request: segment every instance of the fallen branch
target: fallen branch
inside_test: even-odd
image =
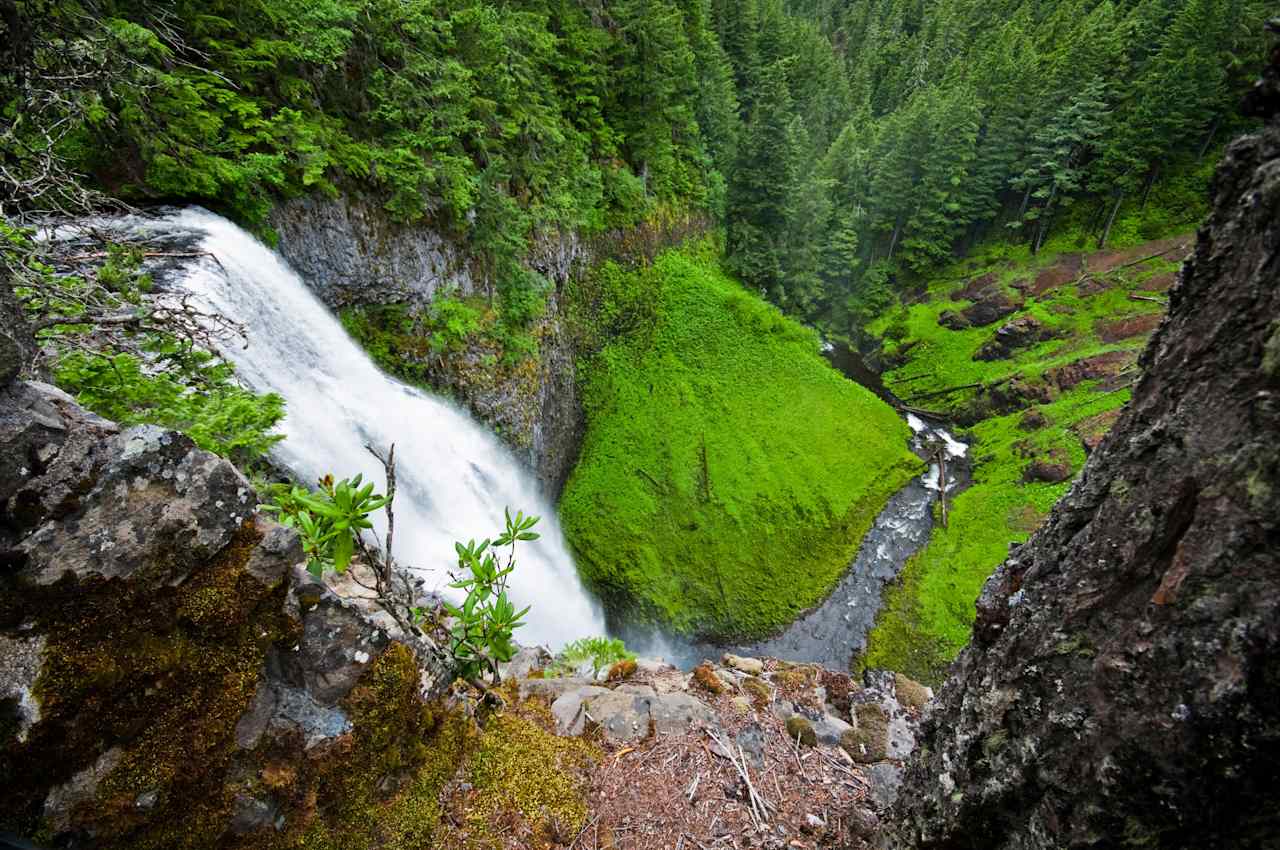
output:
[[[141,253],[144,258],[190,258],[206,256],[215,258],[212,252],[205,251],[191,252],[172,252],[150,251]],[[55,257],[55,261],[68,263],[104,260],[109,257],[108,252],[103,251],[75,255],[64,257]]]
[[[954,386],[911,397],[912,402],[945,395],[968,389],[976,389],[987,391],[1021,376],[1019,373],[1014,373],[998,380],[986,383],[978,382]]]
[[[941,510],[941,523],[943,528],[947,529],[947,486],[946,463],[945,457],[946,453],[945,448],[942,448],[937,451],[936,455],[939,465],[939,487]]]
[[[1149,255],[1122,265],[1116,267],[1111,271],[1116,271],[1138,265],[1146,262],[1166,255],[1186,246],[1179,244],[1157,253]]]
[[[1159,304],[1163,306],[1167,306],[1168,302],[1163,299],[1151,296],[1142,295],[1135,293],[1129,293],[1128,297],[1130,300],[1151,302]]]

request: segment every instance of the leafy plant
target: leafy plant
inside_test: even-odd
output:
[[[373,528],[368,515],[390,504],[390,497],[374,493],[374,483],[363,484],[361,475],[335,482],[330,474],[319,482],[319,490],[313,492],[296,485],[277,495],[275,504],[264,506],[264,510],[278,514],[282,524],[298,531],[307,559],[307,569],[318,580],[327,572],[345,573],[355,552],[361,530]]]
[[[514,554],[517,542],[537,540],[540,535],[529,530],[540,520],[535,516],[526,517],[520,510],[513,517],[508,508],[505,512],[505,529],[495,539],[455,544],[460,573],[450,586],[465,591],[467,595],[460,606],[445,602],[447,612],[457,620],[451,633],[451,653],[460,666],[460,675],[466,680],[476,680],[486,672],[491,673],[495,685],[498,680],[498,663],[508,661],[514,656],[516,649],[512,639],[515,629],[523,625],[522,617],[529,611],[528,606],[518,611],[508,598],[507,589],[508,578],[515,568]],[[495,551],[502,547],[509,547],[504,557]]]
[[[546,674],[556,677],[574,675],[587,664],[592,665],[592,678],[597,678],[601,670],[606,669],[619,661],[636,659],[636,655],[628,650],[621,639],[596,636],[576,640],[565,646],[558,654]]]

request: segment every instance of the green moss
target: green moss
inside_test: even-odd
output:
[[[788,718],[785,725],[789,739],[808,746],[816,746],[817,740],[815,731],[811,722],[803,716],[796,714]]]
[[[473,791],[460,801],[460,814],[468,848],[496,848],[510,846],[503,841],[504,827],[516,824],[521,846],[545,848],[567,844],[587,825],[586,794],[589,768],[602,757],[598,749],[580,739],[558,737],[550,731],[551,721],[546,706],[526,702],[489,721],[466,773]]]
[[[244,563],[260,536],[250,521],[214,562],[197,566],[183,587],[155,586],[141,578],[128,582],[93,579],[77,583],[65,579],[50,587],[5,590],[20,596],[37,628],[49,638],[35,691],[42,713],[25,746],[0,751],[0,783],[11,789],[0,804],[0,823],[45,841],[53,836],[40,823],[41,803],[49,787],[63,783],[113,746],[123,751],[117,766],[98,784],[96,799],[72,813],[76,825],[95,831],[95,847],[181,848],[206,846],[225,829],[229,808],[223,780],[235,753],[234,727],[253,697],[268,645],[294,637],[293,626],[282,613],[284,586],[266,587],[244,572]],[[158,791],[156,806],[144,814],[135,804],[139,794]],[[143,575],[170,569],[166,564],[144,566]]]
[[[764,635],[785,625],[830,592],[886,499],[919,470],[919,461],[906,450],[909,431],[887,404],[840,376],[819,357],[817,337],[719,272],[711,259],[686,252],[669,252],[644,271],[627,271],[610,263],[599,271],[587,296],[587,335],[604,328],[596,339],[612,339],[578,372],[588,425],[581,457],[561,499],[561,518],[585,579],[619,610],[688,633],[723,637]]]
[[[1096,333],[1100,322],[1160,311],[1160,305],[1128,298],[1151,276],[1176,270],[1177,262],[1163,259],[1105,274],[1106,288],[1088,293],[1071,283],[1027,299],[1020,315],[1031,315],[1056,332],[1056,338],[1019,352],[1009,360],[975,361],[971,356],[999,325],[954,331],[937,324],[939,313],[968,304],[952,300],[962,282],[978,274],[992,273],[999,285],[1034,279],[1040,271],[1062,261],[1060,256],[1044,253],[1036,257],[979,257],[945,270],[929,287],[928,299],[877,321],[871,328],[879,334],[904,321],[908,332],[891,350],[903,351],[901,366],[885,374],[888,386],[907,400],[949,414],[980,419],[962,435],[972,442],[973,486],[948,501],[948,527],[936,527],[929,542],[907,562],[898,581],[886,590],[880,615],[856,666],[898,670],[925,683],[939,685],[950,662],[968,640],[975,612],[973,604],[987,576],[1008,554],[1009,544],[1024,541],[1070,485],[1023,481],[1024,470],[1033,458],[1064,460],[1076,473],[1086,460],[1081,438],[1100,436],[1129,397],[1128,388],[1109,390],[1096,381],[1084,382],[1063,393],[1043,376],[1050,369],[1106,351],[1136,351],[1146,344],[1145,335],[1107,344]],[[931,396],[943,389],[974,383],[987,384],[1014,375],[1045,393],[1049,401],[1035,405],[1046,424],[1031,431],[1022,428],[1023,410],[995,416],[986,401],[972,389]]]
[[[888,719],[880,705],[870,703],[864,703],[853,706],[854,729],[843,733],[840,746],[857,762],[868,764],[884,760],[888,753]]]

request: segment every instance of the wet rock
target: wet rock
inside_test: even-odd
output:
[[[997,329],[994,335],[977,350],[973,356],[973,360],[988,361],[1008,358],[1015,352],[1054,337],[1054,332],[1032,316],[1022,316],[1013,319]]]
[[[737,670],[752,676],[758,676],[763,670],[763,663],[760,659],[735,655],[726,653],[723,657],[723,663],[730,668]]]

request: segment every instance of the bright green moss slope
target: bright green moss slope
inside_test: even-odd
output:
[[[1112,351],[1137,355],[1150,334],[1143,332],[1106,341],[1100,329],[1162,312],[1160,288],[1178,268],[1181,250],[1153,260],[1134,262],[1172,243],[1133,246],[1122,257],[1115,251],[1079,257],[1045,252],[1033,258],[1022,249],[995,249],[940,272],[923,300],[875,322],[870,330],[885,339],[886,354],[900,365],[884,374],[886,385],[905,401],[977,424],[956,432],[972,445],[973,485],[950,502],[948,528],[936,527],[928,544],[908,562],[898,582],[889,587],[860,663],[868,667],[893,669],[934,685],[944,678],[946,667],[968,640],[975,613],[974,602],[986,578],[1008,554],[1010,543],[1025,541],[1070,484],[1024,480],[1027,468],[1035,461],[1068,465],[1073,475],[1083,466],[1086,456],[1082,440],[1100,436],[1129,397],[1128,383],[1137,377],[1137,366],[1120,364],[1111,380],[1086,380],[1064,390],[1054,381],[1051,370]],[[1054,332],[1055,338],[996,361],[973,360],[974,354],[1002,323],[951,331],[937,320],[945,310],[960,311],[971,303],[960,295],[965,283],[988,273],[997,287],[1024,304],[1010,319],[1029,315]],[[976,383],[988,384],[1016,374],[1027,396],[1023,401],[994,400],[971,389],[938,395],[943,389]],[[1046,269],[1072,268],[1064,283],[1037,293],[1033,283]]]
[[[619,610],[689,635],[759,637],[788,624],[797,614],[819,602],[844,570],[880,508],[922,465],[907,449],[909,430],[891,408],[829,367],[820,357],[817,337],[722,274],[710,258],[670,251],[645,270],[629,272],[610,264],[598,273],[590,305],[593,321],[618,334],[579,370],[588,427],[580,459],[561,499],[561,517],[583,576]]]

